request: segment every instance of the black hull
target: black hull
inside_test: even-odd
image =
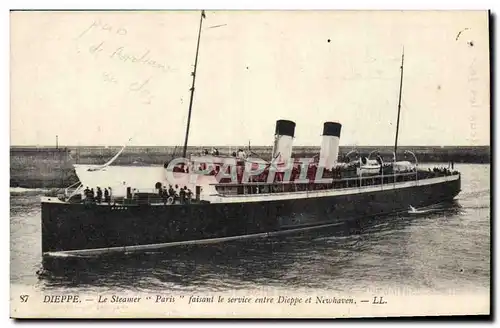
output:
[[[456,180],[404,188],[324,197],[274,201],[220,204],[160,205],[139,205],[133,206],[91,205],[42,202],[42,252],[76,251],[93,250],[99,251],[124,250],[131,245],[135,249],[153,247],[160,248],[169,244],[180,244],[191,241],[222,240],[240,236],[260,236],[267,233],[282,233],[302,230],[308,228],[342,223],[350,219],[379,216],[408,210],[409,206],[421,207],[451,200],[460,192],[460,177]]]

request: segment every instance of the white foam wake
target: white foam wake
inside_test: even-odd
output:
[[[38,188],[32,188],[14,187],[10,187],[10,194],[41,194],[50,191],[50,189]]]

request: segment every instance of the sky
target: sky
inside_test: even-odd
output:
[[[207,11],[203,21],[189,141],[192,146],[229,145],[272,145],[276,119],[289,119],[296,122],[294,145],[319,146],[324,121],[336,121],[342,124],[340,145],[393,145],[395,137],[402,51],[404,47],[404,69],[399,138],[398,145],[489,145],[490,129],[488,14],[483,11],[386,11]],[[55,145],[57,134],[60,145],[183,145],[185,134],[200,13],[195,11],[152,12],[11,12],[11,145]]]

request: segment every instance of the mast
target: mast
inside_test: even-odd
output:
[[[205,14],[204,10],[202,10],[200,18],[199,30],[198,35],[197,45],[193,72],[191,73],[192,77],[192,86],[190,90],[191,91],[187,122],[186,132],[185,136],[185,140],[183,150],[183,158],[186,158],[186,154],[189,134],[191,116],[193,101],[195,86],[195,82],[197,67],[197,65],[199,49],[201,33],[203,19],[205,18]]]
[[[402,92],[403,74],[404,54],[404,46],[403,48],[402,55],[401,68],[400,66],[401,72],[400,81],[399,96],[398,105],[398,109],[397,122],[395,139],[394,154],[394,161],[396,161],[397,148],[398,140],[399,126],[400,118],[401,102]]]

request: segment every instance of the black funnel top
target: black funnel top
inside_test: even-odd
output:
[[[340,138],[341,128],[341,124],[336,122],[325,122],[324,125],[323,131],[323,135],[331,136],[335,136]]]
[[[284,135],[294,137],[294,133],[296,124],[292,121],[286,120],[279,120],[276,122],[276,126],[275,135]]]

